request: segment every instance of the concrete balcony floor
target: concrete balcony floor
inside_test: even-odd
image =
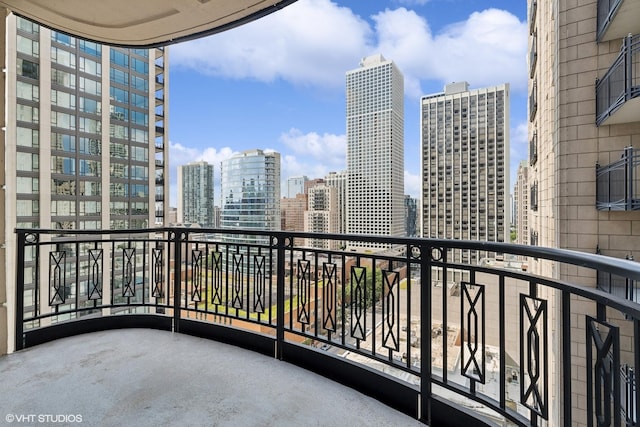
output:
[[[352,389],[285,362],[233,346],[185,335],[146,329],[129,329],[92,333],[54,341],[0,358],[0,425],[162,426],[422,426],[424,425]],[[82,423],[44,423],[10,420],[10,415],[52,415],[82,415]]]

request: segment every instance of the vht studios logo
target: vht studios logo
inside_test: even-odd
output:
[[[69,423],[82,423],[82,415],[77,414],[6,414],[5,421],[9,423],[62,423],[60,424]]]

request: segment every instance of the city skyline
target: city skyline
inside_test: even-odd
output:
[[[282,180],[301,175],[317,178],[346,169],[346,139],[344,75],[364,57],[378,52],[396,62],[405,75],[405,193],[418,198],[420,190],[419,151],[419,112],[421,95],[443,91],[445,83],[468,80],[472,89],[509,82],[511,87],[511,174],[513,179],[519,161],[526,158],[528,145],[526,130],[527,69],[526,64],[527,40],[526,6],[523,2],[495,1],[488,5],[475,1],[448,0],[371,2],[314,0],[301,0],[295,4],[257,22],[208,38],[172,46],[169,51],[171,83],[170,162],[171,206],[176,204],[176,166],[195,160],[205,160],[215,165],[216,187],[219,182],[219,163],[236,152],[257,147],[282,153]]]

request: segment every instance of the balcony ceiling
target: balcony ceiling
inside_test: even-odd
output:
[[[295,2],[296,0],[105,0],[0,0],[0,4],[17,14],[35,21],[45,26],[91,40],[112,45],[143,47],[150,47],[174,43],[223,31],[262,17]]]

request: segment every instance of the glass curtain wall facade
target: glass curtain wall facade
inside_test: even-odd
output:
[[[164,185],[166,156],[164,149],[166,86],[165,49],[125,49],[108,47],[47,29],[20,17],[9,15],[7,19],[6,92],[7,113],[6,140],[6,223],[8,247],[15,247],[14,228],[75,229],[132,229],[149,227],[164,222],[164,203],[169,189]],[[78,262],[74,246],[60,243],[59,247],[60,261],[67,263],[68,272]],[[15,259],[8,255],[6,265],[7,284],[13,283],[15,276]],[[65,295],[63,304],[88,304],[86,295]],[[39,302],[27,292],[25,300],[27,311]],[[35,273],[26,261],[26,278],[34,278]],[[142,266],[141,258],[140,252],[136,256],[136,266]],[[85,268],[86,261],[82,261],[80,267]]]
[[[250,150],[236,155],[222,162],[221,171],[221,178],[222,206],[220,222],[220,229],[279,230],[281,225],[280,198],[280,154],[275,152],[265,152],[261,150]],[[225,235],[229,240],[247,243],[246,237],[237,235]]]
[[[403,76],[395,64],[387,60],[381,55],[375,55],[362,59],[360,68],[346,72],[346,122],[347,144],[347,210],[346,231],[350,234],[405,236],[404,201],[404,81]],[[360,242],[358,246],[373,247],[380,247],[380,244]]]

